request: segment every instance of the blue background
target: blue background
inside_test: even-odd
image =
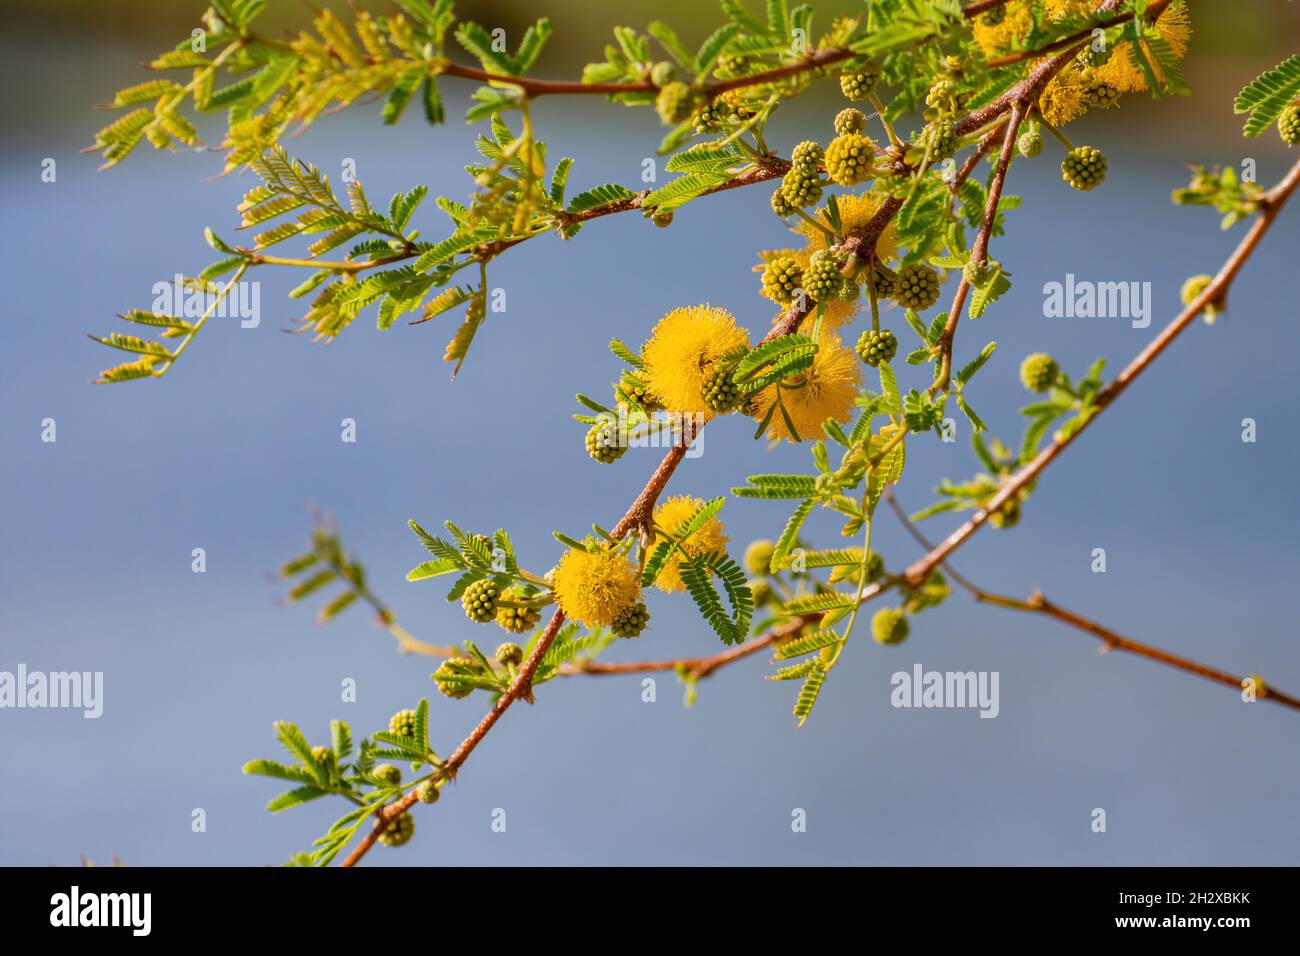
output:
[[[301,306],[283,296],[302,276],[262,269],[261,327],[214,321],[164,381],[90,386],[113,355],[83,336],[123,328],[112,313],[151,305],[153,284],[212,261],[203,226],[235,239],[233,209],[251,176],[203,182],[220,169],[215,155],[141,153],[110,173],[77,152],[105,117],[44,118],[34,101],[0,165],[6,228],[0,234],[8,300],[0,415],[0,669],[104,671],[105,715],[92,721],[73,711],[0,710],[0,864],[63,864],[120,853],[128,864],[275,864],[309,845],[340,809],[322,802],[273,817],[262,810],[277,784],[239,775],[244,760],[278,755],[271,722],[292,718],[318,743],[336,716],[364,734],[427,694],[434,743],[447,753],[481,716],[483,700],[446,701],[428,680],[429,660],[396,655],[391,638],[357,609],[322,629],[307,606],[284,607],[274,570],[306,540],[309,501],[332,510],[379,592],[418,637],[442,644],[483,637],[435,583],[405,584],[404,572],[424,557],[405,520],[511,530],[526,565],[544,571],[561,551],[549,534],[616,520],[658,458],[646,449],[602,469],[584,456],[572,393],[603,394],[618,365],[604,347],[611,335],[639,343],[662,313],[681,304],[723,304],[760,335],[772,313],[751,270],[757,249],[787,244],[760,186],[692,204],[664,231],[631,214],[591,224],[571,243],[544,236],[494,262],[489,281],[507,291],[507,312],[490,315],[457,382],[440,358],[454,318],[377,333],[369,312],[328,348],[285,333]],[[963,594],[914,620],[912,638],[899,648],[855,640],[803,730],[790,718],[795,686],[764,681],[768,664],[756,657],[706,680],[691,711],[670,674],[648,705],[635,678],[576,678],[552,682],[502,720],[437,807],[419,810],[417,840],[403,852],[379,848],[368,861],[409,864],[1284,864],[1296,862],[1297,714],[1277,706],[1243,704],[1232,690],[1120,654],[1099,656],[1093,639],[1045,619],[975,605]],[[1034,588],[1135,638],[1295,691],[1300,685],[1295,629],[1293,357],[1300,346],[1292,291],[1298,211],[1287,210],[1232,290],[1229,314],[1211,328],[1197,323],[1043,479],[1018,528],[977,534],[954,564],[984,587],[1022,596]],[[1258,162],[1261,182],[1274,182],[1288,161],[1271,143],[1244,143],[1221,118],[1200,138],[1142,134],[1131,121],[1161,110],[1184,133],[1207,111],[1228,112],[1225,96],[1126,107],[1126,127],[1088,118],[1069,133],[1107,151],[1112,178],[1088,196],[1062,187],[1056,149],[1014,168],[1009,189],[1027,198],[992,251],[1014,275],[1015,288],[978,323],[962,322],[957,347],[967,357],[992,338],[1001,349],[972,387],[971,401],[999,436],[1019,442],[1017,363],[1028,351],[1051,350],[1076,375],[1100,354],[1117,370],[1178,311],[1177,290],[1187,274],[1214,271],[1240,235],[1220,233],[1213,212],[1170,207],[1169,190],[1186,182],[1184,162]],[[347,156],[374,200],[418,183],[463,199],[472,132],[456,124],[430,131],[416,115],[385,131],[371,108],[357,108],[290,144],[336,178]],[[552,156],[577,155],[570,191],[611,180],[634,186],[659,134],[648,114],[599,103],[546,102],[536,112]],[[768,450],[735,418],[707,430],[704,456],[681,467],[668,492],[723,495],[746,474],[804,468],[806,449]],[[982,721],[973,710],[893,710],[888,676],[917,662],[929,669],[1000,671],[1001,716]],[[1155,319],[1145,331],[1116,319],[1044,319],[1041,286],[1070,272],[1083,280],[1152,282]],[[681,595],[652,597],[653,628],[610,660],[711,653],[718,645]],[[901,500],[917,510],[939,479],[977,471],[963,420],[958,444],[912,441]],[[722,513],[734,543],[776,534],[789,512],[785,504],[730,500]],[[829,135],[830,99],[777,121],[776,145]],[[892,568],[912,560],[917,548],[887,514],[875,539]],[[80,100],[105,99],[112,83],[86,66]],[[444,235],[448,223],[430,202],[416,217],[427,238]],[[139,61],[153,46],[137,42],[102,54]],[[816,542],[838,541],[835,523],[817,519]],[[339,441],[341,418],[358,422],[357,444]],[[1089,571],[1094,547],[1108,551],[1108,573]],[[905,387],[924,384],[925,371],[900,365]],[[1107,810],[1108,832],[1090,832],[1092,808]],[[39,441],[45,417],[57,419],[57,444]],[[57,183],[41,182],[40,161],[57,159]],[[194,547],[207,549],[207,573],[190,572]],[[340,702],[343,679],[356,678],[359,701]],[[1240,441],[1244,417],[1258,421],[1258,442]],[[936,539],[955,523],[951,515],[924,525]],[[791,832],[792,809],[807,810],[807,833]],[[206,810],[207,832],[191,833],[191,809]],[[493,808],[506,809],[507,832],[491,832]]]

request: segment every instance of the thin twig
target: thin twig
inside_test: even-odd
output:
[[[1016,498],[1024,487],[1034,480],[1062,451],[1076,440],[1174,340],[1209,304],[1222,298],[1243,266],[1300,182],[1300,161],[1296,162],[1282,180],[1261,198],[1259,215],[1237,247],[1203,291],[1107,385],[1098,392],[1094,399],[1092,414],[1067,435],[1058,437],[1007,481],[986,505],[927,554],[906,569],[905,578],[915,586],[924,580],[928,573],[977,531],[990,517]]]
[[[1036,589],[1026,601],[989,592],[977,586],[956,572],[948,563],[942,566],[948,577],[964,589],[978,602],[1020,611],[1048,616],[1094,636],[1103,642],[1102,652],[1117,649],[1232,687],[1239,691],[1244,689],[1248,679],[1208,666],[1154,646],[1127,638],[1090,619],[1052,603]],[[932,546],[907,515],[890,488],[884,493],[891,507],[904,527],[921,546],[929,550]],[[1300,711],[1300,699],[1271,687],[1266,681],[1256,681],[1255,692],[1258,699],[1269,700]]]
[[[997,212],[1006,176],[1014,154],[1018,132],[1026,110],[1022,101],[1012,105],[1005,127],[1002,146],[987,196],[983,220],[972,249],[970,262],[983,263],[987,258],[988,243],[997,217]],[[933,395],[948,387],[951,378],[952,356],[956,332],[970,284],[963,272],[960,277],[939,343],[941,352],[939,374],[928,390]]]
[[[1008,65],[1042,56],[1068,47],[1072,47],[1090,39],[1094,29],[1114,26],[1133,20],[1134,12],[1130,12],[1100,20],[1087,28],[1036,49],[1019,51],[989,60],[988,67],[994,68]],[[1154,0],[1146,9],[1147,22],[1155,22],[1173,0]]]

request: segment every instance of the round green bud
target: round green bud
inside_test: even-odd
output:
[[[1025,388],[1034,393],[1041,393],[1046,391],[1055,384],[1059,373],[1059,365],[1053,357],[1045,353],[1033,353],[1025,358],[1020,367],[1019,373],[1020,379]]]
[[[837,136],[853,132],[861,132],[865,129],[867,118],[863,112],[855,108],[849,107],[839,111],[834,120],[834,130]]]
[[[918,312],[926,310],[935,304],[939,298],[940,282],[937,271],[924,263],[914,263],[901,268],[894,280],[893,298],[903,306]]]
[[[957,107],[957,82],[952,76],[939,76],[932,85],[926,95],[926,105],[937,112],[940,116],[954,113]]]
[[[930,162],[946,159],[954,155],[957,149],[958,139],[955,133],[951,122],[940,120],[936,120],[925,127],[918,138],[917,145],[924,149],[928,149]]]
[[[1104,180],[1107,169],[1106,159],[1099,150],[1088,146],[1081,146],[1069,151],[1062,163],[1062,177],[1074,189],[1084,191],[1092,190]]]
[[[483,579],[467,585],[461,597],[462,608],[470,619],[478,623],[486,623],[493,620],[496,612],[496,604],[501,591],[495,582],[489,579]]]
[[[834,138],[825,151],[825,166],[828,177],[837,184],[847,186],[864,182],[871,178],[873,171],[872,167],[876,156],[875,144],[870,138],[859,132],[848,132]]]
[[[771,197],[770,203],[772,211],[780,218],[785,219],[795,214],[796,207],[786,198],[782,187],[778,187],[773,193]]]
[[[672,210],[666,211],[656,211],[650,217],[651,221],[656,227],[665,228],[672,224],[674,218],[674,214]]]
[[[980,289],[989,282],[993,273],[993,264],[987,260],[980,262],[971,259],[963,266],[963,276],[970,285]]]
[[[503,629],[511,633],[520,634],[530,631],[540,622],[541,608],[526,606],[511,607],[499,605],[495,617],[496,623]],[[507,588],[502,597],[512,602],[523,602],[529,599],[521,587]],[[502,648],[516,645],[503,644]]]
[[[591,426],[585,436],[584,443],[588,455],[598,463],[608,464],[618,460],[627,452],[627,445],[619,441],[619,428],[616,422],[602,419]]]
[[[841,75],[840,80],[841,91],[846,98],[852,101],[866,100],[875,89],[880,79],[880,68],[874,64],[868,64],[858,72]]]
[[[440,790],[435,781],[431,779],[422,782],[416,789],[417,797],[422,803],[429,804],[436,803],[440,796]]]
[[[464,678],[478,674],[481,669],[477,663],[467,658],[456,658],[445,659],[437,670],[431,675],[443,695],[452,699],[461,699],[470,695],[474,688],[463,683]]]
[[[695,109],[695,93],[689,85],[680,81],[672,81],[660,88],[655,104],[656,110],[662,122],[667,125],[679,125],[691,117]]]
[[[817,170],[795,165],[783,177],[780,189],[786,201],[793,207],[806,207],[814,204],[822,197],[822,186]]]
[[[720,414],[733,410],[740,402],[742,398],[740,387],[733,381],[734,363],[717,362],[705,374],[703,385],[704,400],[706,405],[712,412]]]
[[[633,638],[639,636],[647,625],[650,618],[649,612],[644,603],[636,603],[621,610],[610,624],[610,630],[618,638]]]
[[[1035,129],[1022,132],[1017,139],[1017,149],[1024,158],[1033,158],[1041,154],[1044,147],[1044,140],[1041,132]]]
[[[402,846],[410,841],[415,831],[415,822],[409,811],[389,822],[379,837],[379,841],[386,846],[393,847]]]
[[[676,73],[673,63],[665,61],[661,61],[654,64],[650,73],[650,80],[657,87],[664,87],[672,82],[675,77]]]
[[[733,113],[731,105],[727,100],[720,97],[707,103],[696,112],[694,119],[695,129],[698,134],[718,129]]]
[[[499,645],[495,652],[495,657],[496,661],[504,666],[512,665],[517,666],[523,661],[524,654],[523,649],[519,644],[511,642],[507,642]]]
[[[1117,88],[1098,78],[1090,67],[1082,72],[1083,97],[1089,108],[1100,109],[1108,109],[1118,104],[1120,93]]]
[[[1290,146],[1300,144],[1300,104],[1293,103],[1284,109],[1277,120],[1277,126],[1280,137],[1284,143]]]
[[[391,787],[395,787],[400,785],[402,777],[400,769],[394,765],[386,764],[377,766],[373,769],[371,774],[374,778]]]
[[[397,712],[390,718],[389,731],[399,735],[412,738],[416,736],[417,715],[415,710],[408,709]]]
[[[723,53],[718,58],[714,67],[714,75],[723,79],[732,78],[743,75],[747,70],[747,61],[741,56],[735,54]]]
[[[646,383],[629,372],[625,371],[615,389],[615,396],[618,401],[627,404],[635,404],[647,412],[656,410],[661,406]]]
[[[761,539],[753,542],[747,547],[743,557],[744,564],[749,573],[758,576],[768,575],[772,557],[775,550],[775,545],[771,540]]]
[[[810,257],[810,263],[804,274],[803,287],[808,296],[815,302],[825,302],[838,296],[845,282],[839,266],[828,252],[823,250],[815,253]]]
[[[762,276],[762,286],[765,295],[782,305],[789,305],[793,300],[795,290],[800,288],[803,276],[803,271],[796,260],[789,256],[778,256],[766,264]]]
[[[990,8],[979,15],[979,20],[984,26],[995,27],[1000,25],[1004,22],[1006,15],[1006,9],[1004,5],[1001,5]]]
[[[813,173],[818,170],[824,159],[824,151],[818,143],[810,140],[800,142],[793,148],[791,155],[792,165]]]
[[[750,589],[754,607],[764,607],[772,600],[773,592],[771,586],[767,580],[760,578],[748,580],[747,585]]]
[[[898,343],[894,333],[886,329],[879,330],[867,329],[861,334],[855,347],[855,351],[864,363],[872,367],[878,367],[881,362],[887,363],[893,360],[897,352]]]
[[[910,625],[902,610],[895,608],[882,608],[873,616],[871,624],[873,638],[878,644],[891,645],[902,643],[907,637],[910,630]]]

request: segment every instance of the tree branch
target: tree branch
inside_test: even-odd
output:
[[[1053,604],[1039,590],[1035,590],[1026,601],[989,592],[975,585],[959,574],[947,563],[942,568],[950,578],[970,594],[976,601],[1015,610],[1048,616],[1094,636],[1103,642],[1102,652],[1117,649],[1241,690],[1245,688],[1246,679],[1150,645],[1127,638],[1094,621]],[[897,500],[891,488],[886,491],[886,498],[901,523],[921,546],[929,550],[933,547],[911,520]],[[1300,699],[1271,687],[1260,679],[1254,689],[1258,699],[1269,700],[1300,711]]]
[[[1222,298],[1243,266],[1300,182],[1300,161],[1296,162],[1284,178],[1260,199],[1260,214],[1240,243],[1201,294],[1131,361],[1127,367],[1095,396],[1093,413],[1068,435],[1056,439],[1006,482],[987,504],[927,554],[907,568],[903,575],[911,584],[917,585],[924,580],[928,573],[977,531],[989,518],[1012,500],[1091,425],[1209,304]]]

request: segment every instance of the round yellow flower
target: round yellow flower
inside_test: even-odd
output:
[[[610,625],[620,612],[636,603],[641,595],[637,570],[627,557],[603,548],[588,551],[574,548],[564,554],[553,573],[553,586],[557,604],[567,617],[589,628]]]
[[[974,39],[986,55],[992,56],[1007,49],[1017,39],[1027,34],[1033,24],[1032,3],[1028,0],[1013,0],[1001,7],[1001,17],[995,12],[992,17],[976,16],[972,23]]]
[[[842,226],[847,233],[865,227],[879,211],[882,200],[878,194],[868,191],[859,195],[845,195],[838,198]],[[790,256],[806,271],[814,252],[828,249],[831,243],[827,235],[806,221],[799,218],[792,226],[792,230],[805,238],[804,249],[786,249],[765,253],[765,257]],[[836,298],[825,304],[823,329],[835,330],[851,323],[861,308],[861,298],[852,302]],[[892,219],[878,238],[876,245],[877,258],[883,262],[897,256],[897,231]],[[819,210],[816,217],[821,223],[830,226],[824,210]]]
[[[1140,92],[1148,89],[1146,78],[1134,57],[1131,40],[1117,45],[1106,63],[1096,69],[1096,77],[1122,92]],[[1170,46],[1179,60],[1185,56],[1190,43],[1191,29],[1189,16],[1185,5],[1180,2],[1172,4],[1162,12],[1155,22],[1155,30]],[[1146,50],[1148,61],[1158,73],[1159,68],[1152,53]]]
[[[737,324],[731,313],[724,309],[702,305],[676,309],[663,317],[655,327],[643,351],[645,367],[641,376],[666,409],[671,412],[709,414],[704,387],[706,375],[717,361],[730,353],[748,348],[748,332]]]
[[[780,399],[799,436],[793,436],[780,409],[776,409],[769,421],[768,436],[792,442],[822,437],[821,424],[831,418],[843,423],[851,419],[860,374],[860,365],[854,352],[844,344],[835,333],[824,331],[811,369],[780,384]],[[755,418],[762,421],[776,402],[779,386],[773,385],[758,393],[753,400]]]
[[[1084,114],[1088,110],[1081,68],[1072,63],[1057,73],[1046,85],[1039,98],[1039,110],[1046,122],[1056,127],[1064,125]]]
[[[864,228],[880,210],[885,197],[870,190],[860,194],[839,196],[837,200],[844,232],[851,232]],[[831,242],[825,233],[803,220],[798,220],[793,229],[806,238],[806,254],[829,248]],[[897,232],[892,219],[877,239],[876,256],[881,261],[891,260],[897,256]],[[825,225],[829,226],[824,209],[819,211],[816,218]]]
[[[729,539],[721,520],[715,515],[696,531],[680,546],[663,566],[656,581],[656,587],[665,592],[683,591],[686,586],[681,577],[681,563],[687,558],[724,550]],[[676,496],[659,503],[653,514],[654,522],[665,532],[675,532],[681,524],[693,516],[705,502],[700,499],[687,496]]]

